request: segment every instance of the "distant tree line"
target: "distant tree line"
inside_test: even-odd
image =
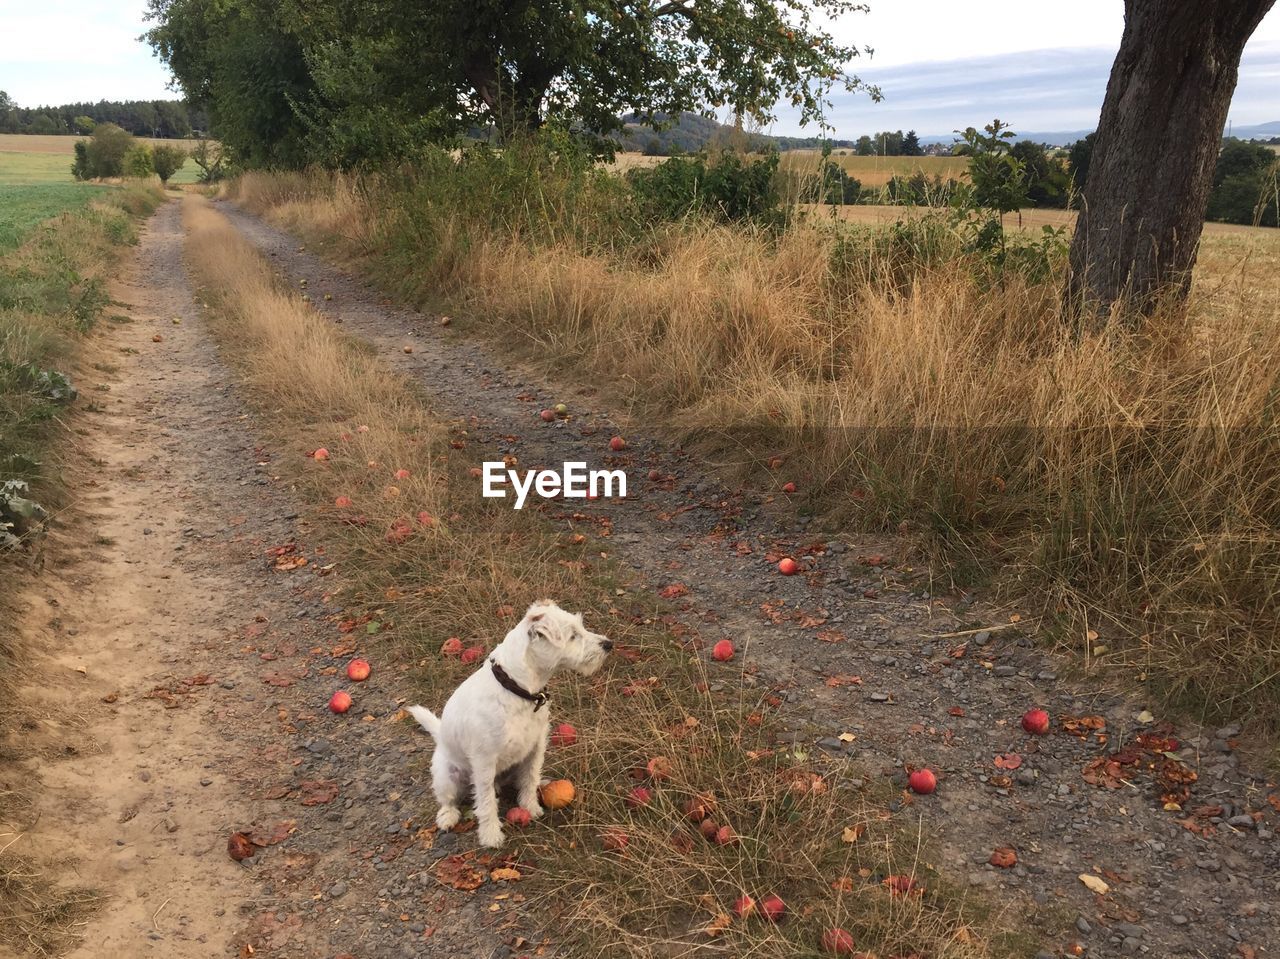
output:
[[[44,135],[90,135],[98,124],[110,123],[135,136],[180,139],[203,134],[209,127],[206,113],[182,100],[107,101],[71,103],[58,106],[20,107],[5,91],[0,91],[0,133]]]
[[[1209,221],[1277,227],[1280,199],[1277,194],[1280,181],[1280,157],[1264,143],[1225,137],[1215,168],[1206,216]],[[1087,181],[1096,134],[1089,135],[1068,148],[1068,166],[1077,190],[1082,190]]]

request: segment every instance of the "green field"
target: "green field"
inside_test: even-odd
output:
[[[76,182],[71,173],[75,137],[34,137],[3,135],[0,139],[0,253],[16,248],[37,224],[66,211],[78,209],[114,186]],[[197,168],[190,160],[170,181],[174,185],[196,181]]]
[[[0,253],[16,248],[25,236],[39,223],[64,211],[78,209],[109,187],[78,183],[71,178],[69,157],[50,154],[29,154],[0,152]]]

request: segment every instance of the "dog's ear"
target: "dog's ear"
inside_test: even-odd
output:
[[[530,641],[541,640],[555,644],[559,642],[559,634],[551,622],[545,619],[543,614],[539,613],[529,616],[528,637]]]

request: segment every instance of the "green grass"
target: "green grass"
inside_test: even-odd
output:
[[[109,188],[70,183],[34,185],[6,186],[0,178],[0,249],[0,253],[16,249],[38,224],[64,212],[77,210]]]
[[[117,188],[110,185],[79,183],[71,175],[72,156],[71,152],[18,152],[0,148],[0,253],[15,249],[27,238],[36,225],[64,212],[79,210],[104,191]],[[196,182],[198,170],[193,162],[189,160],[170,182],[172,186]],[[69,145],[76,138],[67,137]]]

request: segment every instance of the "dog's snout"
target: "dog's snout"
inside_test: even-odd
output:
[[[610,652],[614,649],[614,645],[612,641],[605,638],[601,643],[602,649],[606,652]]]

